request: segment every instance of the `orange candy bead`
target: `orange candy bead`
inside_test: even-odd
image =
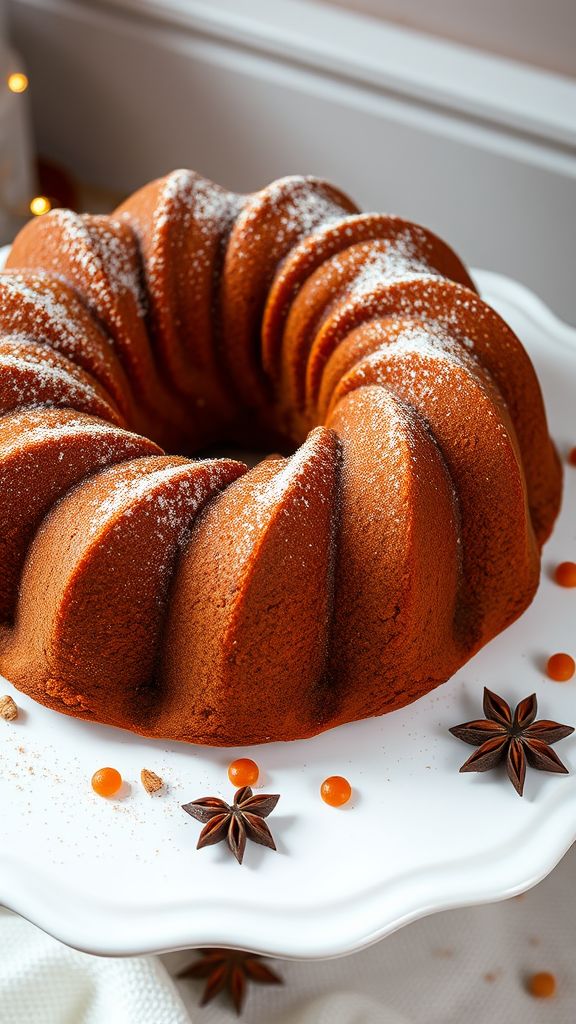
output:
[[[576,447],[573,447],[569,453],[568,458],[569,465],[576,466]]]
[[[228,769],[228,775],[230,782],[238,787],[252,786],[257,783],[259,776],[259,768],[256,762],[248,758],[239,758],[230,763]]]
[[[352,793],[352,789],[348,780],[340,776],[331,776],[323,781],[320,788],[320,793],[323,800],[329,805],[335,807],[341,806],[349,801]]]
[[[554,974],[547,972],[539,972],[530,976],[528,980],[528,990],[533,997],[546,999],[551,998],[556,994],[557,983]]]
[[[96,771],[93,776],[91,781],[93,790],[99,795],[103,797],[109,797],[113,796],[120,790],[123,781],[121,775],[115,768],[105,767]]]
[[[569,680],[574,676],[576,669],[576,664],[573,658],[569,654],[563,653],[556,653],[549,658],[547,664],[547,673],[550,678],[559,682],[564,682]]]
[[[558,584],[564,587],[576,587],[576,563],[567,561],[559,564],[556,568],[555,573],[555,579]]]

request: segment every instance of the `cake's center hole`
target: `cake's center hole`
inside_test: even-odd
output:
[[[195,458],[218,459],[222,458],[229,459],[245,463],[249,469],[254,467],[267,457],[273,455],[290,456],[297,450],[297,446],[280,445],[274,448],[261,447],[263,448],[238,446],[223,443],[219,445],[212,446],[194,454]]]
[[[193,453],[194,458],[226,458],[244,462],[250,469],[269,456],[278,455],[285,457],[289,457],[295,453],[305,438],[300,441],[295,440],[277,432],[265,429],[260,430],[247,428],[246,432],[242,429],[238,431],[238,437],[231,437],[225,436],[199,451]]]

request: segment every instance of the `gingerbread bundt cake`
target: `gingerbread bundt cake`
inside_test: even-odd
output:
[[[235,195],[183,169],[142,188],[109,217],[56,211],[29,223],[15,240],[0,287],[0,670],[14,685],[55,710],[152,736],[219,745],[302,738],[344,722],[392,711],[438,686],[527,607],[538,585],[541,547],[551,529],[560,501],[561,471],[546,423],[540,388],[528,356],[509,327],[480,299],[461,260],[431,232],[397,217],[360,213],[345,195],[316,178],[287,177],[250,196]],[[190,458],[224,443],[274,452],[250,470],[235,460]]]

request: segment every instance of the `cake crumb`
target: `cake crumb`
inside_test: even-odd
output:
[[[154,772],[145,768],[141,772],[141,781],[143,786],[147,793],[152,794],[160,791],[164,785],[163,780]]]
[[[0,717],[7,721],[15,721],[18,717],[18,708],[13,698],[9,695],[4,695],[0,697]]]
[[[497,981],[501,977],[502,973],[502,968],[498,968],[491,971],[486,972],[483,976],[484,981],[488,983],[493,983]]]

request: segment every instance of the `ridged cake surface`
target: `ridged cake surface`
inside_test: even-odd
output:
[[[552,528],[561,497],[561,473],[533,366],[516,335],[478,295],[465,266],[448,246],[426,229],[395,216],[359,212],[349,198],[328,183],[309,177],[287,177],[252,195],[237,195],[183,169],[140,189],[109,217],[57,211],[30,222],[16,238],[0,280],[0,596],[0,671],[18,687],[55,710],[153,736],[219,746],[302,738],[339,724],[397,709],[440,684],[526,609],[538,586],[541,548]],[[199,458],[204,451],[225,445],[271,452],[253,468],[227,458]]]

